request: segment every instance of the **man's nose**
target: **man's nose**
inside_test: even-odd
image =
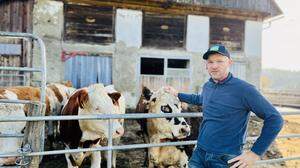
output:
[[[216,62],[212,63],[212,68],[216,68],[220,65]]]

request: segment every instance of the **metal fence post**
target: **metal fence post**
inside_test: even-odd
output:
[[[27,122],[25,133],[24,145],[25,144],[29,144],[31,148],[32,152],[40,152],[44,151],[44,131],[45,121],[29,121],[31,122]],[[42,114],[44,114],[45,106],[40,103],[39,103],[28,104],[30,108],[27,115],[30,116],[39,116]],[[42,159],[42,156],[33,156],[31,160],[31,162],[29,166],[31,168],[38,168],[40,163]]]

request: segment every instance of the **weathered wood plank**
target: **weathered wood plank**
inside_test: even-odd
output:
[[[184,15],[188,14],[203,15],[211,17],[221,17],[234,19],[247,20],[254,20],[259,21],[266,17],[270,16],[270,13],[264,12],[260,12],[249,10],[245,10],[230,8],[226,8],[215,6],[197,5],[174,4],[169,7],[165,8],[162,2],[151,2],[154,0],[148,1],[146,4],[144,1],[130,0],[119,1],[119,0],[106,1],[84,0],[66,0],[66,2],[76,4],[83,4],[89,6],[113,6],[117,8],[122,8],[142,10],[146,12],[153,12],[158,13],[176,15]]]
[[[93,6],[89,6],[77,5],[65,3],[65,26],[64,39],[73,41],[93,43],[106,44],[112,43],[114,39],[114,31],[113,24],[114,10],[112,6],[103,6],[105,7],[97,6],[98,7]]]
[[[149,47],[168,48],[183,47],[184,45],[184,39],[185,31],[186,23],[185,25],[186,20],[186,16],[172,16],[164,14],[145,13],[144,15],[143,24],[143,46]]]

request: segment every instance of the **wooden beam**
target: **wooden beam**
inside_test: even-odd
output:
[[[91,6],[113,6],[117,8],[122,8],[140,10],[164,14],[185,15],[189,14],[198,15],[202,15],[212,17],[221,17],[233,19],[245,20],[249,20],[262,21],[266,17],[270,15],[270,14],[262,12],[257,12],[240,10],[236,9],[228,9],[216,7],[212,7],[197,5],[182,4],[174,3],[170,5],[165,5],[165,2],[159,1],[155,2],[148,0],[144,1],[128,0],[122,0],[124,1],[116,0],[107,1],[87,0],[64,0],[65,3],[84,5]]]

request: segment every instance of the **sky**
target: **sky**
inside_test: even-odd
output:
[[[264,28],[262,36],[262,68],[274,68],[288,70],[296,71],[300,71],[300,0],[276,0],[277,3],[282,10],[284,14],[282,18],[275,20],[269,25],[268,23],[264,23]]]

